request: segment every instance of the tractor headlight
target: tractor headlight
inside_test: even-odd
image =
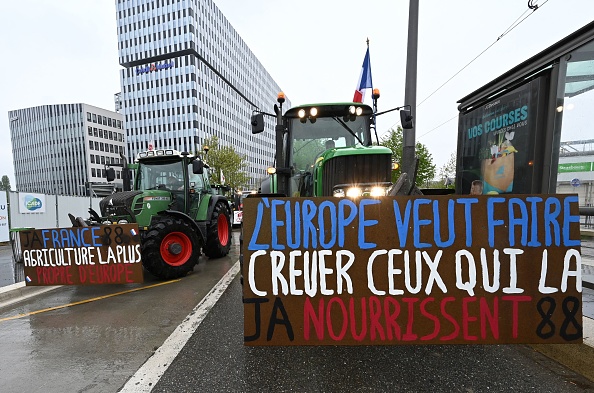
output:
[[[120,219],[118,222],[118,224],[127,224],[129,223],[128,220],[124,219]]]
[[[358,187],[350,187],[350,188],[346,190],[346,196],[349,197],[358,197],[362,196],[362,189]]]
[[[363,108],[361,107],[357,107],[356,110],[356,114],[357,116],[361,116],[362,112],[363,112]]]
[[[374,197],[385,196],[387,193],[387,188],[379,186],[375,186],[377,187],[372,187],[370,190],[370,196]]]

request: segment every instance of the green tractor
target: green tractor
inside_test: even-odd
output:
[[[396,108],[386,112],[378,113],[368,105],[353,102],[343,103],[329,103],[299,106],[289,109],[283,116],[281,107],[285,97],[280,93],[278,100],[280,106],[274,105],[275,115],[259,112],[251,116],[252,133],[261,133],[264,129],[264,115],[276,117],[276,166],[268,169],[271,175],[261,184],[261,194],[280,194],[293,197],[314,197],[318,196],[355,197],[394,195],[399,191],[392,182],[392,171],[395,167],[390,149],[382,146],[373,146],[371,129],[375,129],[375,119],[378,115],[402,108]],[[401,111],[403,128],[412,128],[412,118],[409,111]],[[380,91],[374,91],[374,109]]]
[[[224,196],[214,194],[208,179],[208,167],[199,156],[173,150],[152,150],[139,153],[136,164],[122,164],[124,175],[130,169],[135,171],[133,189],[112,194],[100,201],[101,216],[90,208],[91,217],[87,220],[70,217],[74,225],[105,225],[131,223],[137,223],[140,229],[142,262],[145,269],[158,278],[163,279],[171,279],[185,276],[198,262],[201,249],[208,258],[223,257],[229,253],[231,241],[231,226],[229,204]],[[115,170],[111,167],[107,171],[107,181],[113,181]],[[124,176],[124,187],[128,177]]]

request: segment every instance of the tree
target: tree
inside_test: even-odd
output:
[[[439,169],[439,175],[438,182],[445,188],[455,188],[456,166],[456,162],[457,158],[456,156],[456,152],[452,152],[450,157],[448,161]]]
[[[248,183],[250,179],[245,170],[248,166],[248,162],[246,156],[236,153],[233,147],[229,146],[220,146],[218,137],[213,136],[204,140],[204,145],[209,147],[205,160],[210,167],[210,175],[209,179],[212,184],[224,184],[229,186],[234,189],[239,189],[245,187]]]
[[[433,163],[432,156],[425,145],[419,142],[416,142],[415,149],[415,154],[419,160],[416,182],[416,186],[422,186],[434,178],[436,167]],[[393,158],[396,163],[400,164],[402,161],[403,139],[403,130],[400,125],[395,129],[392,128],[389,132],[389,134],[380,141],[380,145],[387,147],[392,150]],[[395,182],[401,174],[401,169],[400,167],[392,173],[392,182]]]
[[[0,182],[0,190],[3,190],[7,192],[11,191],[11,187],[9,178],[7,175],[3,175]]]

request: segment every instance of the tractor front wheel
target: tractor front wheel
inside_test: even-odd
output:
[[[222,201],[218,201],[215,205],[207,232],[207,239],[206,244],[203,249],[204,253],[210,258],[217,258],[225,256],[229,253],[231,242],[231,227],[230,214],[228,204]]]
[[[197,264],[200,253],[200,248],[198,236],[189,223],[181,219],[173,217],[162,217],[154,219],[149,229],[145,232],[141,246],[143,267],[152,274],[161,279],[173,279],[185,276]]]

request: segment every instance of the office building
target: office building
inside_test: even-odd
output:
[[[124,152],[125,140],[123,125],[123,116],[115,112],[85,104],[72,104],[46,105],[9,111],[9,120],[17,191],[65,195],[88,195],[87,186],[89,182],[98,185],[94,191],[107,188],[99,185],[106,182],[105,171],[106,165],[120,162],[120,153]],[[115,167],[116,173],[115,185],[118,189],[122,188],[121,168]]]
[[[265,175],[267,167],[273,163],[274,149],[274,125],[269,121],[263,134],[252,135],[250,131],[250,117],[254,108],[270,112],[280,89],[275,82],[212,0],[116,0],[119,56],[119,62],[124,68],[121,72],[121,112],[125,118],[128,157],[135,158],[138,152],[146,150],[151,146],[157,148],[169,148],[191,152],[200,151],[205,138],[217,136],[221,145],[232,146],[236,152],[246,156],[249,163],[247,171],[252,180],[251,186],[255,187],[259,178]],[[288,100],[284,108],[291,107]]]

